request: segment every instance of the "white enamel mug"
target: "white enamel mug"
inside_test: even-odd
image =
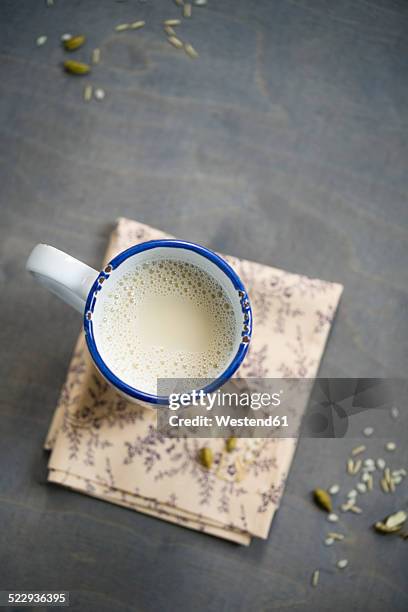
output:
[[[241,280],[228,263],[215,253],[205,247],[185,241],[164,239],[146,242],[134,246],[122,252],[113,259],[99,272],[69,255],[51,246],[40,244],[35,247],[28,258],[26,266],[28,271],[43,285],[82,314],[87,346],[97,368],[105,379],[117,389],[127,400],[151,406],[168,405],[168,396],[152,395],[129,385],[107,366],[105,355],[101,354],[97,330],[101,324],[101,314],[105,287],[113,288],[121,279],[123,275],[136,265],[155,260],[170,259],[193,264],[211,276],[224,290],[231,301],[236,321],[236,335],[228,366],[220,375],[203,388],[205,393],[213,392],[230,379],[242,362],[247,353],[252,331],[252,312],[247,293]]]

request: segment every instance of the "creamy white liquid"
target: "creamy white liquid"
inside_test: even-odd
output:
[[[103,305],[103,311],[96,330],[96,335],[98,347],[109,368],[126,383],[145,392],[157,394],[157,378],[201,379],[215,378],[225,369],[231,360],[236,332],[236,322],[231,302],[223,289],[212,277],[193,264],[171,260],[159,260],[138,265],[124,274],[111,290],[107,283],[103,290],[106,294]]]

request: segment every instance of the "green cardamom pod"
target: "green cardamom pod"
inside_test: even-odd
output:
[[[322,489],[318,488],[313,491],[313,495],[315,503],[322,509],[328,512],[332,512],[332,503],[331,498],[328,492]]]
[[[210,468],[213,462],[213,454],[212,450],[208,447],[202,447],[204,448],[200,449],[199,456],[200,461],[202,465],[208,469]]]
[[[229,437],[225,442],[225,444],[227,452],[231,452],[236,449],[237,443],[237,438],[233,437]]]
[[[65,50],[69,51],[73,51],[79,48],[84,44],[86,40],[85,36],[81,35],[79,36],[75,36],[63,41],[63,43]]]
[[[64,69],[71,74],[78,75],[82,75],[87,74],[90,72],[91,68],[89,65],[84,63],[72,60],[68,60],[63,62]]]

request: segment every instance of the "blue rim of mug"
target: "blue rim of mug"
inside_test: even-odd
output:
[[[211,393],[215,391],[231,378],[241,364],[247,352],[252,333],[252,311],[246,290],[240,278],[226,261],[209,249],[197,244],[175,239],[165,239],[161,240],[152,240],[133,246],[122,252],[111,260],[99,274],[92,286],[87,298],[84,314],[84,327],[86,340],[89,351],[98,369],[113,386],[132,398],[156,405],[168,405],[168,396],[159,396],[147,393],[129,385],[119,378],[107,365],[99,353],[94,334],[92,317],[97,301],[97,296],[104,283],[119,266],[130,257],[144,251],[160,247],[177,248],[190,250],[208,259],[222,270],[231,281],[239,296],[243,315],[243,327],[241,333],[242,340],[236,353],[230,364],[217,378],[197,392]]]

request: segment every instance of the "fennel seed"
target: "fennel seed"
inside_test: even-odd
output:
[[[100,50],[99,48],[95,48],[92,53],[92,63],[94,64],[98,64],[100,61]]]
[[[192,58],[194,59],[198,57],[198,53],[197,52],[190,43],[186,43],[184,46],[184,49],[187,55]]]
[[[192,5],[189,3],[185,3],[183,6],[183,17],[186,18],[190,18],[192,14]]]
[[[84,91],[84,100],[87,102],[91,101],[93,89],[91,85],[90,86],[89,84],[85,86]]]
[[[362,453],[366,450],[366,446],[362,445],[359,446],[354,448],[351,452],[352,456],[355,456]]]
[[[183,48],[183,44],[181,40],[175,36],[169,36],[167,40],[173,46],[178,49]]]
[[[127,30],[130,28],[130,24],[124,23],[123,24],[119,24],[116,26],[115,27],[115,31],[120,32]]]
[[[168,26],[164,26],[164,30],[167,35],[170,36],[176,36],[176,31],[172,28],[174,27]]]
[[[362,461],[359,459],[354,462],[354,466],[353,470],[352,475],[356,475],[360,470],[362,466]]]
[[[329,531],[328,536],[335,540],[340,541],[344,540],[344,536],[345,537],[343,534],[335,532],[330,532]]]
[[[130,24],[130,29],[139,29],[145,26],[145,21],[137,21]]]
[[[163,22],[165,26],[176,26],[181,24],[181,20],[179,19],[168,19]]]
[[[318,569],[314,571],[312,577],[312,585],[313,587],[317,587],[319,580],[320,572]]]

